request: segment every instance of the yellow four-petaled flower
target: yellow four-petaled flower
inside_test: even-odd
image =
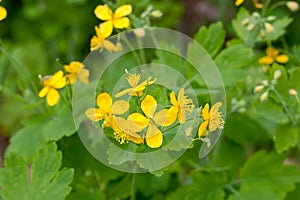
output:
[[[116,52],[120,50],[120,48],[108,40],[105,39],[109,36],[105,36],[104,32],[99,27],[95,26],[95,29],[96,35],[93,36],[90,41],[90,50],[93,51],[98,50],[102,50],[104,48],[109,51],[112,52]]]
[[[209,111],[209,104],[206,104],[202,110],[201,111],[201,115],[204,121],[200,124],[198,131],[198,135],[199,137],[204,136],[207,134],[207,126],[210,133],[211,132],[212,132],[219,128],[219,129],[223,129],[224,123],[225,123],[221,112],[219,112],[219,108],[223,105],[222,104],[221,102],[217,102],[217,103],[213,105],[211,109]]]
[[[288,62],[289,58],[287,55],[283,54],[279,54],[279,50],[272,47],[268,47],[266,50],[266,56],[265,56],[260,59],[259,58],[259,63],[262,64],[268,64],[268,65],[273,63],[275,61],[283,64]]]
[[[87,84],[89,81],[88,76],[89,78],[89,70],[84,68],[84,66],[81,62],[73,61],[68,65],[64,65],[65,70],[69,73],[67,76],[69,82],[72,86],[75,83],[76,77],[83,83]]]
[[[66,84],[66,78],[63,73],[62,71],[58,71],[52,76],[47,76],[42,79],[42,83],[44,87],[40,90],[39,95],[39,97],[43,97],[46,96],[46,99],[47,103],[49,106],[53,106],[57,104],[59,100],[60,96],[59,92],[56,90],[63,88]]]

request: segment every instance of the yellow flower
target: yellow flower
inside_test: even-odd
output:
[[[90,45],[90,50],[92,51],[101,49],[99,50],[102,50],[104,48],[111,52],[116,52],[120,50],[120,48],[108,40],[104,40],[106,39],[103,32],[99,27],[95,26],[96,37],[95,35],[91,38]]]
[[[254,0],[254,6],[259,9],[262,9],[263,8],[263,4],[258,2],[260,1],[258,0]]]
[[[4,20],[7,16],[7,11],[4,7],[0,6],[0,21]]]
[[[235,6],[239,6],[245,1],[243,0],[236,0],[235,2]]]
[[[287,55],[283,54],[279,54],[279,50],[272,47],[268,47],[266,50],[266,56],[261,58],[260,60],[259,58],[259,63],[262,64],[271,64],[275,61],[276,61],[283,64],[288,62],[289,58]]]
[[[120,29],[127,28],[130,26],[130,21],[128,17],[125,17],[130,14],[131,14],[132,10],[132,6],[129,4],[125,4],[127,5],[123,5],[116,9],[117,10],[113,13],[111,9],[106,5],[99,5],[95,8],[94,12],[97,18],[104,21],[100,26],[104,33],[105,38],[106,38],[111,35],[112,31],[113,31],[113,27]]]
[[[143,91],[144,89],[145,91],[146,86],[149,85],[153,84],[156,80],[157,79],[150,80],[153,78],[151,77],[144,81],[140,84],[138,84],[141,78],[141,75],[139,74],[133,73],[135,74],[128,73],[127,69],[126,72],[128,75],[128,77],[126,78],[128,82],[131,87],[132,88],[126,89],[116,94],[115,97],[120,97],[126,94],[128,94],[131,96],[141,96]]]
[[[129,108],[129,103],[123,100],[119,100],[113,103],[111,97],[108,93],[104,92],[100,94],[99,94],[97,98],[97,104],[99,108],[89,108],[85,113],[88,118],[93,121],[105,120],[104,121],[103,126],[106,127],[111,127],[112,125],[113,115],[117,115],[125,113]]]
[[[162,133],[157,127],[157,125],[162,126],[167,126],[166,123],[165,125],[167,113],[167,109],[164,109],[158,112],[156,112],[157,107],[157,103],[155,99],[150,95],[147,95],[143,100],[141,103],[141,108],[145,115],[145,117],[143,114],[139,113],[133,113],[127,118],[135,123],[135,124],[143,129],[147,127],[148,127],[146,134],[146,142],[149,147],[153,148],[157,148],[161,146],[162,145],[163,137]]]
[[[69,73],[67,76],[70,84],[73,85],[75,83],[76,77],[83,83],[87,84],[90,81],[88,80],[89,74],[89,70],[84,68],[84,65],[81,63],[76,61],[72,61],[69,65],[64,65],[65,70]]]
[[[184,96],[184,88],[183,88],[179,91],[178,96],[178,100],[177,100],[174,92],[171,92],[170,97],[170,101],[173,106],[168,110],[168,120],[171,125],[176,119],[177,112],[178,114],[178,120],[181,124],[185,123],[186,119],[186,112],[192,112],[194,105],[192,100],[186,96]]]
[[[131,120],[127,120],[123,118],[119,117],[113,117],[112,123],[112,127],[114,131],[114,138],[121,144],[126,143],[129,141],[131,141],[137,144],[140,144],[144,142],[143,138],[138,134],[136,134],[144,129],[139,126],[138,126],[133,122]]]
[[[224,123],[225,123],[221,112],[219,112],[219,108],[223,105],[222,104],[221,102],[217,102],[217,103],[213,105],[210,111],[209,110],[209,104],[206,104],[202,110],[201,113],[201,115],[204,120],[199,127],[198,132],[198,136],[200,137],[206,135],[207,131],[207,126],[210,133],[216,130],[217,128],[222,129],[223,129]]]
[[[58,71],[52,76],[47,76],[42,79],[42,83],[44,87],[41,89],[38,95],[40,96],[38,97],[42,97],[46,96],[46,100],[48,105],[51,106],[53,106],[57,104],[59,100],[60,96],[57,90],[63,88],[66,84],[66,78],[63,73],[62,71]]]

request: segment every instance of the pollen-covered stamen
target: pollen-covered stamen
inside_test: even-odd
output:
[[[141,75],[136,73],[132,74],[127,72],[128,73],[128,77],[126,78],[131,87],[136,87],[138,84],[141,78]]]
[[[123,132],[114,132],[114,139],[121,144],[128,143],[129,135]]]

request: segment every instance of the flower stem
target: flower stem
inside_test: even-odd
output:
[[[130,200],[135,200],[135,189],[136,175],[134,172],[132,175],[131,190]]]
[[[283,100],[281,96],[274,86],[271,86],[270,89],[271,90],[273,91],[278,99],[282,105],[286,113],[292,122],[294,126],[297,122],[297,121],[293,115],[290,111],[287,105],[284,100]]]

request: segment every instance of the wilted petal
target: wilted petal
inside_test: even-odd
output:
[[[129,107],[129,103],[127,101],[121,100],[119,100],[115,102],[114,103],[111,108],[112,109],[112,113],[115,114],[122,114],[126,112],[127,110],[128,112]]]
[[[117,52],[121,50],[121,48],[117,46],[108,40],[104,40],[102,43],[102,46],[107,50],[111,52]]]
[[[186,119],[186,115],[184,110],[180,108],[178,114],[178,120],[180,124],[181,124],[185,123]]]

